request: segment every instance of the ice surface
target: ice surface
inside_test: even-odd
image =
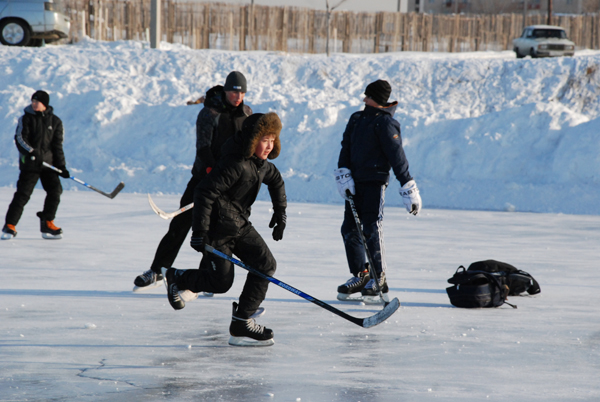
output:
[[[276,344],[267,348],[236,348],[227,345],[232,302],[237,300],[246,273],[238,268],[235,285],[227,294],[194,300],[179,312],[171,309],[162,286],[145,293],[132,293],[134,277],[148,269],[156,247],[169,224],[151,211],[145,195],[121,193],[113,201],[91,191],[65,192],[56,223],[64,229],[64,240],[42,240],[35,212],[42,205],[44,192],[36,189],[19,225],[17,239],[0,242],[3,279],[0,291],[0,400],[123,401],[296,401],[426,401],[441,400],[590,401],[599,399],[600,330],[597,320],[600,309],[598,254],[600,239],[600,216],[425,209],[418,217],[409,216],[403,208],[386,208],[385,227],[390,294],[400,299],[402,306],[388,321],[370,329],[361,328],[272,284],[264,304],[268,312],[257,321],[274,329]],[[284,239],[278,243],[269,239],[270,204],[260,201],[253,210],[252,221],[268,242],[278,262],[277,278],[354,316],[365,317],[381,308],[336,301],[336,288],[348,278],[339,228],[342,217],[342,206],[291,202]],[[531,273],[540,282],[541,295],[509,298],[518,308],[467,310],[452,307],[445,293],[446,281],[459,265],[490,258],[505,261]],[[192,269],[198,265],[199,255],[185,242],[175,266]],[[178,196],[156,196],[156,203],[167,211],[178,207]],[[13,191],[5,187],[0,190],[0,205],[8,205]]]

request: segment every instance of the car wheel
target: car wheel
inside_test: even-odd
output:
[[[518,47],[516,47],[515,46],[514,51],[516,55],[516,58],[520,59],[524,57],[525,56],[521,55],[518,49]]]
[[[23,21],[15,19],[6,19],[0,23],[0,42],[7,46],[26,46],[30,42],[31,34],[28,25]]]
[[[531,58],[536,58],[537,56],[535,51],[534,48],[531,48],[530,50],[530,54]]]

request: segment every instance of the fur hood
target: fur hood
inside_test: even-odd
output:
[[[223,153],[233,153],[242,154],[242,157],[249,158],[253,155],[257,145],[261,138],[266,135],[275,135],[275,140],[273,148],[268,157],[271,160],[278,157],[281,150],[280,133],[282,128],[282,124],[277,114],[272,111],[266,114],[258,113],[253,114],[244,120],[241,130],[225,144],[225,148],[229,148]]]

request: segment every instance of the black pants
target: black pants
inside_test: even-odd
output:
[[[387,185],[378,183],[356,183],[354,201],[362,226],[363,232],[367,241],[367,245],[373,261],[375,272],[379,273],[384,272],[386,268],[385,259],[385,250],[383,238],[383,228],[382,224],[385,190]],[[345,204],[344,220],[341,228],[341,232],[343,239],[350,271],[355,276],[365,269],[366,258],[365,249],[361,240],[350,204],[347,200]]]
[[[276,269],[276,262],[264,240],[251,224],[243,229],[241,234],[235,237],[231,237],[221,240],[211,240],[211,245],[220,251],[229,255],[234,254],[247,265],[269,276],[273,276]],[[177,278],[176,283],[181,290],[189,289],[194,292],[226,293],[234,283],[234,264],[213,254],[206,254],[201,260],[200,269],[187,270],[183,275]],[[249,318],[258,308],[266,296],[269,281],[252,274],[248,273],[245,284],[239,299],[239,305],[236,315],[241,318]]]
[[[156,273],[160,275],[162,267],[172,267],[175,260],[182,245],[186,238],[188,233],[192,226],[193,216],[193,209],[189,209],[173,218],[170,223],[168,231],[162,239],[157,248],[154,259],[150,268]],[[190,204],[194,201],[194,191],[196,186],[204,176],[192,176],[180,200],[180,208]]]
[[[60,197],[63,191],[58,174],[51,169],[44,169],[38,172],[32,171],[21,171],[16,186],[16,191],[10,204],[6,215],[5,222],[7,224],[17,225],[22,215],[25,206],[29,200],[36,184],[40,180],[43,187],[46,192],[46,196],[42,213],[45,220],[51,221],[55,219],[56,214],[60,201]]]

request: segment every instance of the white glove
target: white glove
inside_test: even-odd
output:
[[[422,203],[418,188],[414,180],[410,180],[401,187],[399,191],[400,195],[402,196],[403,202],[408,212],[414,215],[417,215],[421,209]]]
[[[337,186],[339,194],[346,200],[350,200],[346,194],[346,190],[349,190],[352,195],[356,194],[355,193],[355,184],[351,172],[348,168],[339,168],[334,171]]]

